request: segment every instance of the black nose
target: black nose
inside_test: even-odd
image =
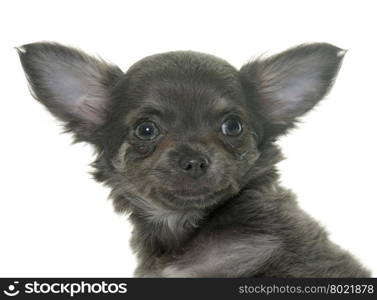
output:
[[[196,157],[186,157],[182,158],[179,162],[179,165],[182,170],[189,175],[194,178],[198,178],[206,173],[208,169],[210,164],[208,159],[206,157],[202,156],[198,156]]]

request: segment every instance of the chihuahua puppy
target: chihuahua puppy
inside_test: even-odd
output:
[[[98,155],[93,165],[95,178],[109,186],[116,211],[129,214],[134,227],[131,244],[138,258],[138,265],[134,276],[145,277],[367,277],[371,274],[350,254],[331,242],[323,228],[298,207],[293,193],[280,186],[276,163],[282,159],[281,151],[275,143],[278,137],[288,132],[300,117],[312,109],[328,92],[339,70],[345,51],[326,43],[304,44],[267,58],[260,58],[245,64],[239,71],[225,61],[212,55],[189,51],[179,51],[153,55],[140,60],[124,73],[116,66],[76,49],[49,42],[42,42],[19,46],[18,51],[33,96],[66,125],[66,130],[74,134],[76,141],[84,141],[93,145]]]

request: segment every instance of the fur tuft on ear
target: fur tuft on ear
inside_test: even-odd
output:
[[[334,81],[346,51],[326,43],[314,43],[301,45],[287,50],[281,53],[265,59],[259,59],[243,66],[240,71],[242,80],[245,85],[247,90],[253,91],[250,96],[252,102],[259,110],[260,115],[265,119],[268,130],[273,135],[277,135],[283,133],[288,129],[293,126],[296,120],[315,106],[326,94],[330,89]]]
[[[97,129],[105,123],[110,102],[110,95],[109,91],[111,87],[123,73],[119,68],[94,57],[88,55],[76,49],[49,42],[42,42],[25,45],[17,48],[18,53],[29,84],[32,95],[39,101],[45,105],[51,112],[61,120],[65,122],[67,129],[74,132],[78,140],[83,140],[91,142],[93,135]]]

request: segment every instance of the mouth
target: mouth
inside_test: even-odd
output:
[[[231,186],[227,186],[223,188],[216,190],[211,189],[208,185],[197,185],[197,186],[188,188],[187,186],[176,189],[164,189],[158,190],[163,199],[172,205],[176,207],[187,208],[203,208],[211,206],[216,203],[220,202],[225,196],[229,196],[230,191],[232,190]]]
[[[168,190],[169,192],[178,196],[185,197],[189,197],[206,196],[211,194],[212,192],[208,184],[206,183],[198,183],[196,184],[189,184],[183,185],[179,188],[171,189]]]

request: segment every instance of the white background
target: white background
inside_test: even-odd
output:
[[[187,1],[35,1],[2,1],[0,24],[1,141],[0,154],[0,276],[131,276],[136,263],[128,244],[131,228],[125,216],[116,215],[108,198],[109,190],[92,180],[88,173],[93,156],[90,146],[71,144],[71,136],[60,134],[61,126],[29,94],[23,72],[13,47],[41,40],[50,40],[76,46],[116,63],[125,70],[133,63],[145,56],[159,52],[188,49],[211,53],[227,60],[238,68],[253,56],[266,52],[274,53],[304,42],[328,42],[349,50],[333,90],[317,108],[303,119],[302,126],[280,141],[287,159],[280,166],[283,184],[296,192],[301,206],[327,228],[333,240],[353,253],[377,275],[377,216],[376,172],[377,168],[376,117],[377,106],[376,91],[377,50],[376,33],[377,25],[373,1]]]

